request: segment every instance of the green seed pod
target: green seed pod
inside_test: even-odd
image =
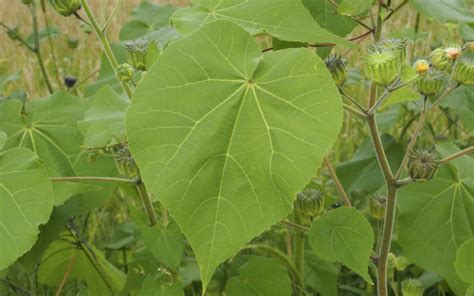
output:
[[[396,255],[390,252],[388,255],[387,266],[387,278],[392,279],[394,278],[395,265]]]
[[[115,162],[118,172],[122,175],[132,178],[136,177],[140,174],[137,166],[129,151],[128,144],[124,144],[119,144],[112,146],[112,155],[114,156]]]
[[[138,39],[133,41],[127,42],[126,46],[128,53],[129,62],[135,69],[140,70],[146,70],[146,59],[149,41],[145,38],[140,38]]]
[[[123,63],[118,66],[116,76],[117,74],[117,79],[123,82],[126,82],[131,81],[134,73],[134,68],[128,64],[127,63]]]
[[[70,49],[76,49],[78,47],[79,43],[79,39],[76,37],[68,37],[67,44]]]
[[[439,155],[436,151],[418,148],[410,153],[409,157],[408,168],[408,172],[412,180],[427,180],[431,179],[434,175],[440,163],[440,159]]]
[[[405,296],[423,296],[424,289],[423,285],[420,281],[413,279],[407,279],[402,282],[402,295]]]
[[[365,61],[366,74],[368,78],[377,84],[387,86],[394,82],[400,73],[401,71],[401,66],[399,57],[395,53],[391,51],[381,52],[369,53]]]
[[[415,82],[416,86],[418,90],[422,95],[427,96],[432,96],[437,94],[443,89],[444,83],[446,79],[446,75],[442,72],[434,69],[430,69]]]
[[[404,39],[385,39],[372,45],[368,46],[369,52],[373,53],[378,52],[378,53],[390,51],[394,52],[398,57],[401,65],[404,65],[406,62],[406,51],[407,41]]]
[[[81,6],[80,0],[50,0],[50,2],[53,7],[57,12],[63,16],[67,17],[74,14],[79,10],[80,10]]]
[[[319,190],[309,188],[311,189],[305,189],[297,194],[297,197],[295,206],[297,211],[304,216],[309,218],[313,218],[319,216],[324,210],[324,198],[322,192]]]
[[[456,64],[454,72],[454,78],[459,84],[464,85],[470,85],[474,84],[474,62],[472,59],[468,58],[461,58]]]
[[[386,199],[385,197],[377,194],[373,194],[370,199],[369,206],[369,211],[371,215],[375,220],[379,221],[383,220],[385,215]]]
[[[447,53],[446,53],[445,49],[440,47],[431,52],[429,58],[432,66],[438,70],[442,71],[446,70],[449,66],[450,64],[450,60]]]
[[[327,67],[333,78],[333,79],[338,87],[342,86],[345,82],[347,78],[347,70],[345,64],[345,62],[340,56],[332,55],[325,59],[326,68]]]
[[[415,62],[414,67],[415,71],[420,75],[422,75],[426,73],[430,68],[429,62],[425,59],[420,59]]]

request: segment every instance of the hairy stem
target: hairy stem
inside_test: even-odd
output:
[[[151,226],[157,225],[158,221],[154,208],[145,186],[143,182],[140,180],[136,185],[137,192],[138,192],[141,198]]]
[[[341,183],[337,175],[335,170],[330,161],[326,156],[324,159],[324,163],[335,185],[337,190],[342,198],[344,203],[347,207],[351,207],[352,206],[349,198],[347,193]]]
[[[103,31],[100,27],[89,6],[87,0],[81,0],[81,3],[92,27],[96,34],[101,44],[105,54],[110,64],[116,73],[118,66],[118,62],[112,50],[109,42]],[[120,81],[122,87],[130,100],[132,96],[132,91],[130,87],[127,82]]]

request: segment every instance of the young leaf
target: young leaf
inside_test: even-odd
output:
[[[409,260],[424,269],[435,272],[444,277],[452,289],[459,295],[464,295],[467,285],[456,274],[453,263],[458,249],[463,242],[474,237],[474,216],[470,213],[474,213],[474,184],[473,180],[474,174],[474,159],[469,156],[463,156],[440,168],[436,176],[428,182],[411,184],[400,190],[398,202],[399,216],[398,235],[399,242]],[[445,156],[459,151],[454,144],[449,143],[438,147],[438,151]]]
[[[471,134],[474,133],[474,120],[473,116],[474,112],[474,85],[465,85],[467,86],[462,86],[454,90],[442,104],[442,106],[447,107],[453,109],[462,121],[467,130],[470,131]]]
[[[112,142],[123,142],[125,139],[125,128],[124,123],[125,111],[129,105],[129,99],[117,94],[111,87],[107,85],[100,90],[92,102],[90,108],[85,114],[83,119],[77,123],[80,130],[84,137],[84,141],[83,146],[91,148],[103,147]]]
[[[206,286],[218,265],[237,251],[247,242],[287,215],[291,210],[296,194],[313,174],[328,149],[332,146],[341,126],[342,118],[341,98],[322,60],[308,49],[288,49],[262,55],[252,36],[233,23],[219,21],[205,26],[185,39],[172,43],[163,53],[137,88],[126,118],[127,135],[132,153],[139,166],[148,189],[164,203],[193,247],[200,267],[203,282]]]
[[[374,242],[374,236],[372,228],[370,224],[364,216],[364,215],[354,208],[343,207],[329,211],[327,216],[317,219],[312,225],[309,234],[309,241],[310,245],[316,254],[322,259],[329,261],[339,261],[363,277],[368,283],[372,283],[368,270],[370,256]]]
[[[201,26],[216,20],[225,20],[234,22],[253,35],[263,33],[267,33],[280,40],[299,42],[331,42],[348,47],[356,47],[352,43],[323,29],[312,17],[301,1],[285,0],[225,0],[216,2],[211,0],[195,0],[191,2],[195,5],[190,8],[183,8],[177,11],[172,17],[172,22],[180,32],[186,35],[192,32]]]
[[[289,277],[288,272],[277,260],[270,258],[252,256],[248,262],[239,268],[239,275],[230,278],[227,283],[226,288],[226,295],[231,296],[239,296],[244,295],[248,296],[271,295],[288,296],[292,295],[291,281]]]
[[[162,263],[173,268],[177,268],[180,264],[184,249],[184,239],[178,226],[175,222],[169,222],[166,228],[161,226],[149,227],[144,227],[142,230],[142,236],[146,249],[152,254]]]
[[[0,153],[0,237],[1,245],[0,270],[6,268],[33,246],[37,238],[39,225],[47,223],[53,207],[53,190],[45,171],[38,163],[37,156],[30,150],[23,148],[13,148]]]
[[[399,89],[391,93],[384,103],[383,102],[383,107],[386,107],[394,104],[406,102],[411,101],[415,101],[421,98],[421,96],[419,92],[415,90],[408,86]]]

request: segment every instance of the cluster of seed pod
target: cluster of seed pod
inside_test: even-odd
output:
[[[368,78],[378,85],[387,86],[391,84],[397,80],[406,61],[406,41],[401,39],[388,39],[376,43],[368,47],[368,54],[365,60],[365,71]]]

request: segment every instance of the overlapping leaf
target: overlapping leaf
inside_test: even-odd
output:
[[[338,36],[331,33],[322,28],[312,17],[308,11],[300,1],[286,0],[225,0],[221,1],[203,0],[193,0],[194,7],[179,9],[172,17],[172,22],[180,32],[186,35],[192,32],[203,25],[218,20],[225,20],[233,22],[239,25],[247,31],[254,35],[262,33],[267,33],[281,40],[299,42],[321,43],[326,42],[332,42],[340,45],[353,47],[351,43]]]
[[[219,21],[205,26],[187,38],[171,44],[164,52],[138,87],[126,116],[127,135],[132,152],[141,170],[143,178],[149,190],[164,203],[190,242],[199,263],[204,287],[208,283],[216,267],[254,237],[291,212],[294,196],[311,177],[325,154],[332,145],[340,128],[342,119],[341,99],[322,60],[308,49],[289,49],[262,55],[253,38],[238,26],[229,22]]]
[[[399,221],[398,234],[399,242],[409,259],[417,265],[427,270],[435,272],[444,277],[452,289],[459,295],[463,295],[468,285],[456,275],[453,263],[458,249],[463,242],[474,237],[474,182],[474,160],[469,156],[463,156],[450,164],[442,167],[434,178],[428,182],[409,185],[400,191],[398,204],[399,212]],[[444,156],[459,151],[453,144],[447,144],[437,148]]]
[[[0,237],[1,245],[0,270],[6,268],[33,246],[37,238],[39,225],[47,223],[53,207],[53,190],[45,171],[38,163],[37,156],[30,150],[23,148],[13,148],[1,153],[0,154]]]
[[[410,0],[411,4],[421,13],[424,15],[436,18],[440,20],[447,20],[460,22],[473,23],[474,21],[474,11],[468,9],[464,0],[442,0],[437,1],[427,0]]]
[[[303,3],[310,12],[313,17],[318,23],[322,27],[327,30],[339,36],[345,36],[351,32],[357,25],[357,23],[348,17],[340,15],[336,12],[336,8],[331,4],[330,5],[329,0],[303,0]]]
[[[470,285],[468,288],[468,292],[474,292],[474,238],[466,241],[459,247],[454,264],[456,272],[462,280]],[[466,292],[466,296],[470,295]]]
[[[181,261],[184,249],[184,239],[177,224],[173,221],[165,227],[158,225],[154,227],[145,227],[142,231],[142,235],[145,246],[149,252],[155,256],[161,263],[173,268],[177,268]]]
[[[315,220],[309,232],[309,242],[312,248],[319,257],[325,260],[333,262],[337,261],[342,263],[356,272],[364,278],[367,282],[371,283],[372,281],[368,273],[369,259],[374,241],[374,237],[372,228],[370,224],[360,211],[354,208],[344,207],[329,211],[327,216]]]

